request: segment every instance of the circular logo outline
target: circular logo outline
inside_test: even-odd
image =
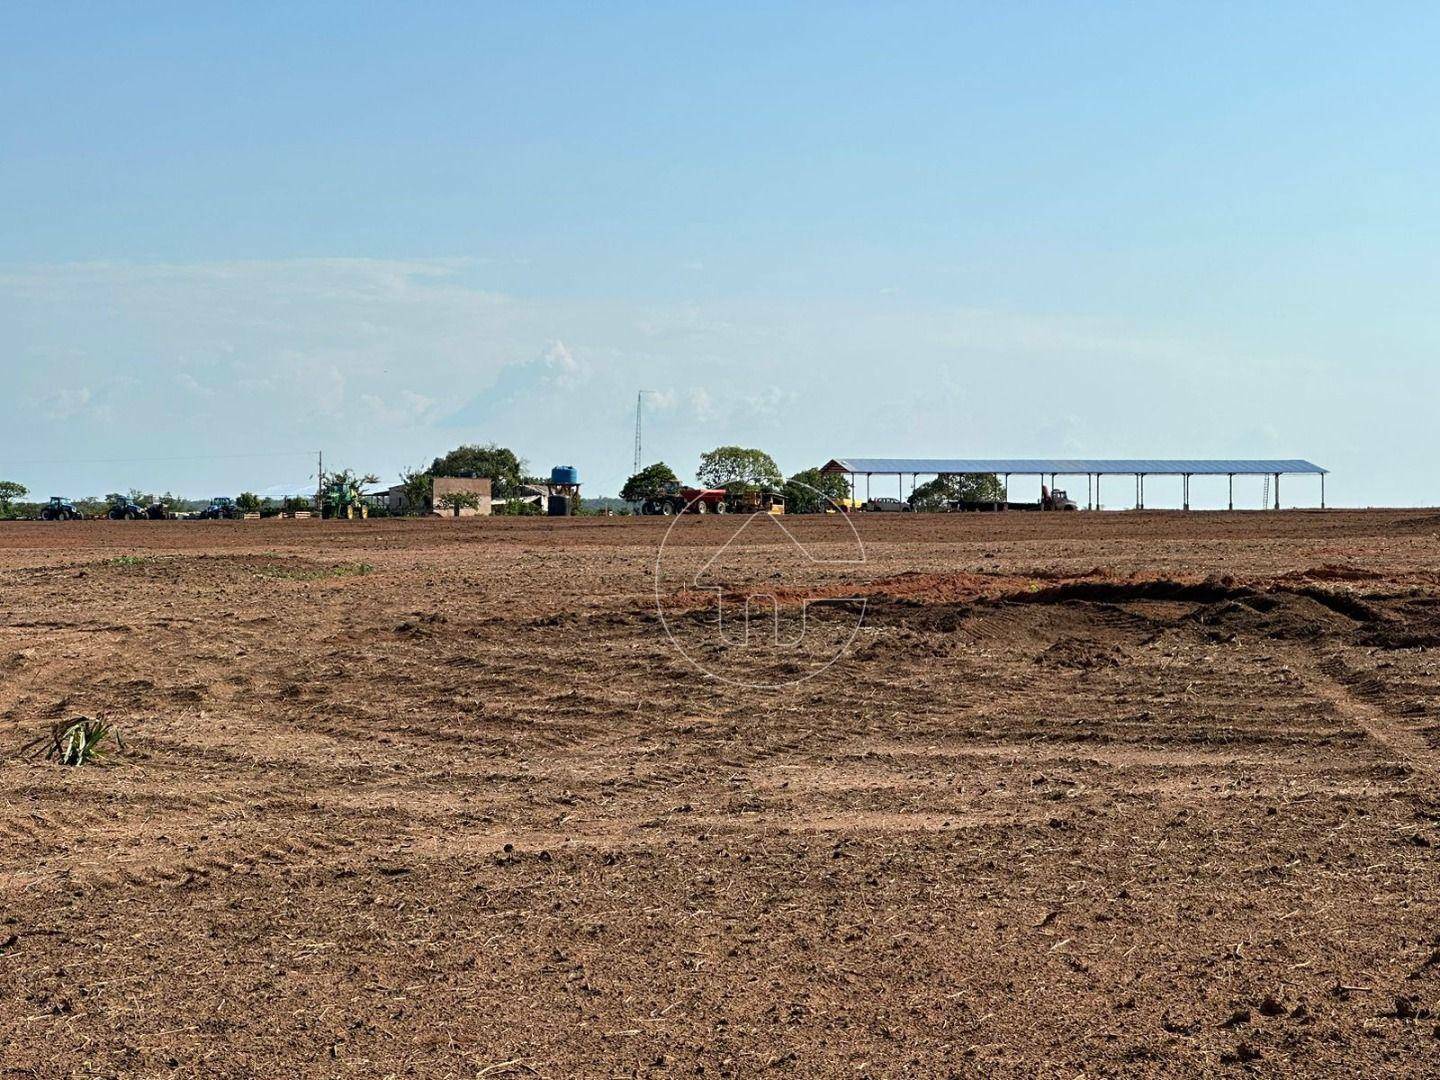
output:
[[[657,615],[672,647],[692,666],[703,675],[716,681],[748,689],[772,690],[801,685],[828,670],[849,651],[864,624],[865,615],[868,609],[868,598],[859,596],[816,598],[828,601],[858,601],[861,607],[849,636],[828,661],[806,674],[779,681],[749,681],[713,671],[691,654],[677,638],[666,616],[662,587],[663,559],[671,534],[694,504],[701,501],[700,495],[687,502],[684,508],[673,516],[657,550],[654,572]],[[781,515],[773,515],[763,509],[751,512],[729,535],[733,541],[755,518],[763,515],[771,519],[812,562],[819,564],[846,563],[861,566],[868,563],[863,541],[851,518],[851,512],[822,491],[797,481],[789,481],[791,485],[806,488],[832,507],[844,521],[854,539],[859,558],[851,560],[820,560],[811,555],[808,548],[797,539],[780,519]],[[806,600],[802,602],[802,611],[806,611],[813,601]],[[715,554],[715,557],[728,546],[728,539]]]

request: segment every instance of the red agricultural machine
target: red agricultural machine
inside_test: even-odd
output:
[[[747,513],[764,512],[779,514],[784,512],[784,497],[776,492],[750,490],[735,492],[722,488],[700,488],[671,484],[663,492],[642,502],[640,509],[642,515],[673,516],[680,513],[701,514]]]
[[[663,493],[644,501],[640,508],[642,514],[654,516],[671,516],[682,513],[726,513],[729,509],[729,492],[723,488],[698,488],[669,485]]]

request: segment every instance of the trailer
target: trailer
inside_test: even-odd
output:
[[[723,488],[697,488],[670,484],[663,492],[643,501],[640,510],[641,514],[648,516],[672,516],[683,513],[725,513],[729,511],[729,492]]]

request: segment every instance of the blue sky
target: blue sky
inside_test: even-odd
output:
[[[1333,468],[1333,502],[1434,504],[1440,291],[1440,72],[1432,61],[1440,14],[1424,5],[675,5],[10,5],[0,46],[0,354],[0,472],[44,493],[90,494],[130,485],[199,494],[308,485],[311,451],[387,478],[464,440],[507,442],[539,469],[574,462],[596,494],[617,489],[630,467],[635,391],[653,387],[646,451],[688,474],[704,449],[726,441],[766,447],[788,472],[840,455],[1307,457]],[[1304,503],[1313,485],[1295,480],[1284,495]]]

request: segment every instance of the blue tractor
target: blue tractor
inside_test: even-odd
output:
[[[148,518],[148,511],[127,497],[115,496],[112,501],[106,516],[111,520],[141,520]]]
[[[243,517],[243,513],[236,505],[234,500],[228,497],[215,497],[206,508],[198,513],[197,517],[201,519],[213,520],[228,519],[238,519]]]
[[[41,520],[50,521],[83,520],[83,515],[71,501],[58,496],[53,496],[40,512]]]

